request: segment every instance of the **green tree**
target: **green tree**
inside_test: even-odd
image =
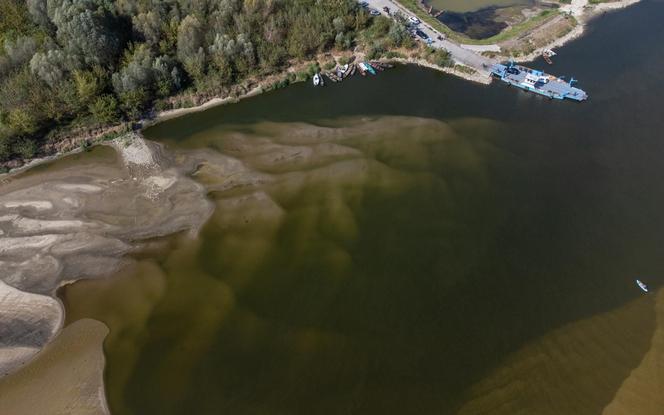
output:
[[[13,143],[12,149],[13,153],[17,154],[24,159],[29,159],[35,156],[37,149],[37,145],[34,140],[27,138],[22,138]]]
[[[103,70],[99,67],[95,67],[97,68],[89,71],[76,70],[73,74],[77,95],[81,104],[86,106],[103,90],[103,84],[101,78],[103,75]]]
[[[194,16],[188,15],[181,23],[178,29],[177,46],[177,54],[178,58],[183,65],[185,69],[194,79],[201,78],[205,69],[205,53],[203,47],[203,33],[201,25],[198,19]]]
[[[118,107],[118,103],[116,99],[113,95],[106,94],[98,97],[89,105],[89,111],[96,121],[101,124],[110,124],[119,120],[119,116]]]

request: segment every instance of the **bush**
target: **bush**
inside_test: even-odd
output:
[[[37,150],[37,146],[35,142],[30,139],[24,138],[15,142],[13,146],[13,152],[19,156],[24,159],[29,159],[35,156]]]
[[[93,118],[97,123],[105,125],[119,121],[118,105],[117,101],[113,95],[102,95],[95,100],[89,107],[89,110]]]
[[[301,71],[296,73],[296,81],[298,81],[299,82],[308,80],[310,76],[308,72],[306,71]]]

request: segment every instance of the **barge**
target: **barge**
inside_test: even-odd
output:
[[[586,92],[572,85],[577,81],[572,78],[569,82],[562,79],[546,73],[509,62],[506,64],[494,64],[491,68],[491,75],[506,83],[530,92],[545,96],[552,99],[570,99],[576,101],[584,101],[589,98]]]

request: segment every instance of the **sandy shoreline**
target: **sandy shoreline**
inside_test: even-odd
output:
[[[125,255],[140,248],[143,241],[179,232],[188,232],[194,236],[213,211],[203,186],[191,179],[183,169],[173,165],[170,159],[164,156],[159,145],[146,142],[138,135],[127,135],[108,143],[116,149],[120,163],[84,163],[43,174],[17,176],[5,182],[0,190],[0,264],[4,270],[0,277],[0,330],[2,337],[0,348],[0,377],[19,371],[62,331],[65,309],[55,293],[64,284],[81,279],[104,278],[133,261]]]

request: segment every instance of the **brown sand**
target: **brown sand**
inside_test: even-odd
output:
[[[0,414],[7,415],[79,415],[108,414],[104,394],[103,379],[104,359],[102,343],[109,330],[103,323],[90,319],[84,319],[67,326],[55,340],[44,348],[33,361],[11,376],[0,380]]]

